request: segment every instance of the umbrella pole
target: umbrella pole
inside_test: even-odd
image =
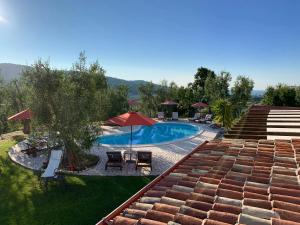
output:
[[[130,144],[131,142],[130,147],[130,162],[132,159],[132,124],[131,126],[131,140]]]

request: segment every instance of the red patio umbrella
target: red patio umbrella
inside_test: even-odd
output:
[[[131,137],[130,152],[132,149],[132,127],[136,125],[143,125],[150,126],[156,123],[156,121],[143,115],[136,112],[127,112],[127,113],[114,117],[108,120],[109,123],[118,124],[116,125],[123,126],[130,126],[131,128]],[[130,154],[130,161],[131,159],[131,152]]]
[[[140,103],[136,100],[134,99],[130,99],[127,101],[130,106],[138,105]]]
[[[12,116],[8,117],[8,120],[11,121],[19,121],[30,120],[32,116],[32,113],[30,109],[26,109],[26,110],[20,112]]]
[[[132,111],[132,107],[137,105],[140,103],[136,100],[134,99],[130,99],[127,101],[129,106],[129,110]]]
[[[196,102],[198,103],[194,103],[192,106],[192,107],[197,108],[202,108],[210,106],[209,105],[205,103],[201,102]]]
[[[174,101],[170,100],[167,100],[163,102],[162,101],[161,105],[177,105],[179,104]]]
[[[7,118],[10,121],[22,121],[24,126],[23,128],[23,132],[26,134],[29,134],[30,132],[30,120],[32,117],[32,113],[30,109],[25,109],[27,110],[24,110],[14,115]]]

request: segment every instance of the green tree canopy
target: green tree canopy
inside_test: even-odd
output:
[[[157,111],[157,104],[158,106],[156,99],[155,87],[153,83],[151,82],[147,83],[139,86],[139,88],[138,89],[142,107],[141,106],[141,111],[146,115],[151,117],[155,115]]]
[[[30,69],[25,72],[23,76],[30,91],[30,107],[34,115],[34,121],[35,127],[39,128],[44,127],[51,137],[55,137],[59,133],[59,138],[63,141],[66,151],[69,164],[77,164],[80,162],[76,158],[77,153],[89,148],[97,135],[97,130],[93,129],[92,124],[102,119],[103,114],[97,112],[108,103],[100,101],[101,97],[106,94],[107,87],[103,70],[97,62],[92,64],[88,68],[86,65],[86,59],[83,53],[79,56],[79,60],[70,71],[66,71],[51,69],[48,62],[43,62],[40,60],[36,63]]]
[[[235,111],[238,115],[241,113],[242,109],[246,107],[247,106],[247,102],[251,99],[251,93],[253,89],[254,85],[254,81],[249,78],[244,76],[238,76],[231,90],[231,94],[232,94],[231,98],[233,103],[234,101]]]
[[[298,86],[288,86],[283,84],[279,84],[275,87],[271,87],[273,86],[268,87],[263,97],[262,102],[263,103],[268,105],[281,106],[300,106],[300,99],[299,97],[300,95]]]
[[[205,91],[205,84],[206,80],[209,76],[211,77],[215,77],[216,75],[213,71],[203,67],[199,67],[201,68],[198,68],[196,73],[194,76],[193,89],[195,92],[195,93],[197,96],[198,101],[200,101],[201,97],[204,95]]]
[[[205,87],[204,91],[205,95],[204,99],[205,99],[210,103],[220,98],[225,99],[229,97],[229,87],[231,79],[231,77],[230,73],[222,71],[219,75],[209,75],[206,80],[205,83]]]

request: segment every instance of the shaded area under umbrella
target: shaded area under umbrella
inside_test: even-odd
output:
[[[167,100],[161,103],[161,105],[168,107],[168,106],[171,107],[175,107],[176,106],[177,108],[178,104],[178,103],[174,101],[170,100]],[[171,117],[171,113],[170,111],[170,115]],[[169,114],[168,110],[167,111]],[[173,111],[173,108],[172,109]]]
[[[32,117],[32,113],[30,109],[25,109],[27,110],[24,110],[14,115],[7,118],[9,122],[10,121],[22,121],[23,123],[23,131],[25,134],[29,134],[30,132],[30,121]]]
[[[201,117],[201,109],[208,107],[210,106],[206,103],[202,102],[198,102],[193,104],[192,103],[192,107],[197,108],[199,111]]]
[[[132,144],[132,130],[133,126],[138,125],[152,126],[153,125],[157,122],[156,121],[139,113],[135,112],[127,112],[127,113],[111,118],[107,121],[107,122],[119,125],[120,126],[129,126],[131,127],[130,146],[130,160],[131,162]]]

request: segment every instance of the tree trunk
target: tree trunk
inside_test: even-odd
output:
[[[23,129],[23,133],[26,134],[30,134],[30,120],[29,119],[25,119],[27,120],[23,121],[23,127],[24,125]]]

